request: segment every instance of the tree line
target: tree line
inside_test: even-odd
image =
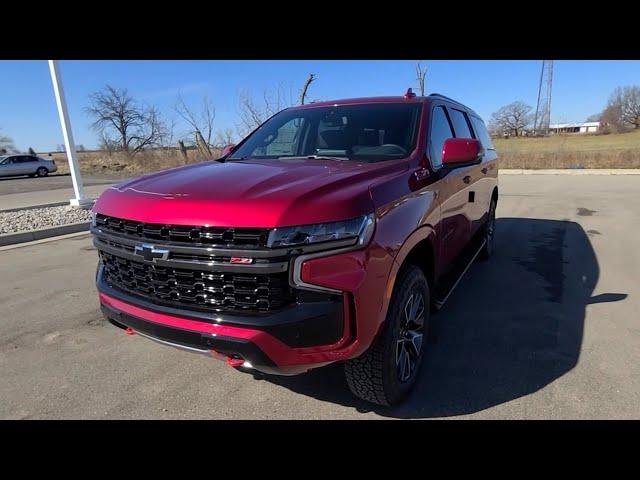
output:
[[[611,132],[620,133],[633,129],[640,128],[640,86],[632,85],[628,86],[617,87],[610,95],[603,111],[587,118],[586,122],[600,121],[602,125],[599,133],[607,133]],[[488,127],[493,135],[507,135],[520,136],[530,131],[534,120],[533,107],[521,101],[516,101],[500,108],[491,115]]]

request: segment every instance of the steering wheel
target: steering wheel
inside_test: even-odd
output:
[[[407,154],[406,150],[402,147],[396,144],[384,144],[379,147],[381,148],[390,148],[396,150],[395,152],[390,152],[391,154],[395,153],[400,154]]]

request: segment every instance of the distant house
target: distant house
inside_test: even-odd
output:
[[[579,123],[573,123],[551,124],[549,127],[551,134],[573,134],[596,133],[601,127],[601,122],[581,122]]]

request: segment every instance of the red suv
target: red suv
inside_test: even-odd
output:
[[[104,315],[117,326],[163,343],[214,356],[234,367],[284,375],[298,374],[333,362],[343,362],[349,388],[359,397],[384,406],[399,402],[414,385],[425,349],[430,314],[443,304],[476,255],[486,258],[492,255],[497,196],[497,157],[481,117],[462,104],[438,94],[418,98],[409,90],[405,96],[340,100],[288,108],[274,115],[219,159],[159,172],[114,186],[104,192],[95,205],[91,230],[99,256],[97,286]]]

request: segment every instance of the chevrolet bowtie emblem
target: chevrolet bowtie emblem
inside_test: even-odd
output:
[[[143,257],[145,261],[150,261],[154,262],[158,259],[167,260],[169,255],[169,250],[157,248],[153,245],[144,243],[143,244],[135,246],[134,252],[135,254]]]

